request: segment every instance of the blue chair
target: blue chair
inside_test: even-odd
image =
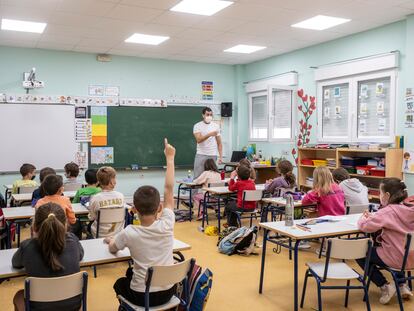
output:
[[[345,307],[348,306],[349,291],[356,289],[363,290],[367,309],[369,311],[371,310],[369,301],[367,280],[369,272],[369,263],[372,247],[372,242],[368,239],[355,239],[351,240],[334,238],[328,240],[328,244],[326,258],[325,262],[306,263],[308,268],[305,274],[301,303],[300,305],[303,309],[308,277],[314,277],[317,283],[318,297],[318,310],[322,311],[322,307],[321,290],[332,290],[345,289]],[[344,260],[356,260],[354,259],[366,258],[366,264],[362,275],[346,264]],[[340,280],[346,280],[346,285],[324,285],[329,279]],[[361,285],[351,285],[349,281],[354,280],[360,281]],[[337,259],[341,261],[331,262],[331,258]]]
[[[26,278],[24,291],[25,305],[25,311],[31,311],[31,302],[56,302],[72,298],[81,295],[82,310],[87,311],[87,288],[88,274],[85,272],[80,272],[62,277],[48,278],[42,278],[30,277]]]
[[[118,297],[120,304],[121,310],[132,311],[155,311],[168,310],[176,307],[180,304],[185,310],[189,311],[189,299],[190,295],[189,282],[195,262],[195,259],[190,259],[183,262],[168,266],[155,266],[148,269],[146,277],[145,302],[145,307],[142,307],[135,305],[119,294]],[[151,286],[167,286],[173,284],[175,284],[183,282],[183,299],[181,299],[175,295],[165,304],[153,307],[149,307],[150,290]]]

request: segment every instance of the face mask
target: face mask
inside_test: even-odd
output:
[[[211,116],[206,116],[204,119],[204,120],[206,123],[210,123],[212,121],[213,117]]]
[[[31,177],[31,180],[34,180],[36,177],[36,175],[35,175]]]

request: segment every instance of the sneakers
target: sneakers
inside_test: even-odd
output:
[[[407,284],[403,284],[399,286],[400,293],[402,298],[406,300],[410,299],[413,295],[413,294]]]
[[[381,292],[381,296],[379,300],[380,303],[384,305],[389,303],[390,301],[396,293],[396,289],[394,284],[393,283],[391,284],[386,284],[384,285],[380,288]]]
[[[311,248],[311,246],[309,242],[307,241],[300,241],[298,247],[298,249],[307,249]]]

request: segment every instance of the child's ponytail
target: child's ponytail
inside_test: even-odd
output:
[[[403,202],[408,196],[407,188],[404,182],[398,178],[387,178],[383,179],[380,185],[381,190],[385,193],[389,193],[390,194],[390,198],[389,199],[388,204],[399,204]]]
[[[54,203],[48,203],[41,206],[36,210],[34,227],[37,234],[37,238],[42,252],[43,258],[53,271],[58,271],[64,268],[58,258],[62,253],[65,247],[66,235],[66,216],[62,207]]]

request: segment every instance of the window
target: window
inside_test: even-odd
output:
[[[318,118],[319,124],[322,124],[322,129],[319,133],[319,141],[326,142],[377,142],[390,143],[394,141],[395,127],[396,85],[396,70],[388,70],[370,74],[362,74],[343,79],[320,82],[318,85],[318,96],[319,100],[318,109]]]
[[[268,140],[268,97],[266,92],[261,92],[259,93],[249,95],[250,109],[250,140]]]
[[[249,141],[291,141],[294,135],[292,127],[294,116],[294,109],[293,105],[294,97],[294,88],[282,86],[269,86],[267,91],[255,92],[249,94]]]

